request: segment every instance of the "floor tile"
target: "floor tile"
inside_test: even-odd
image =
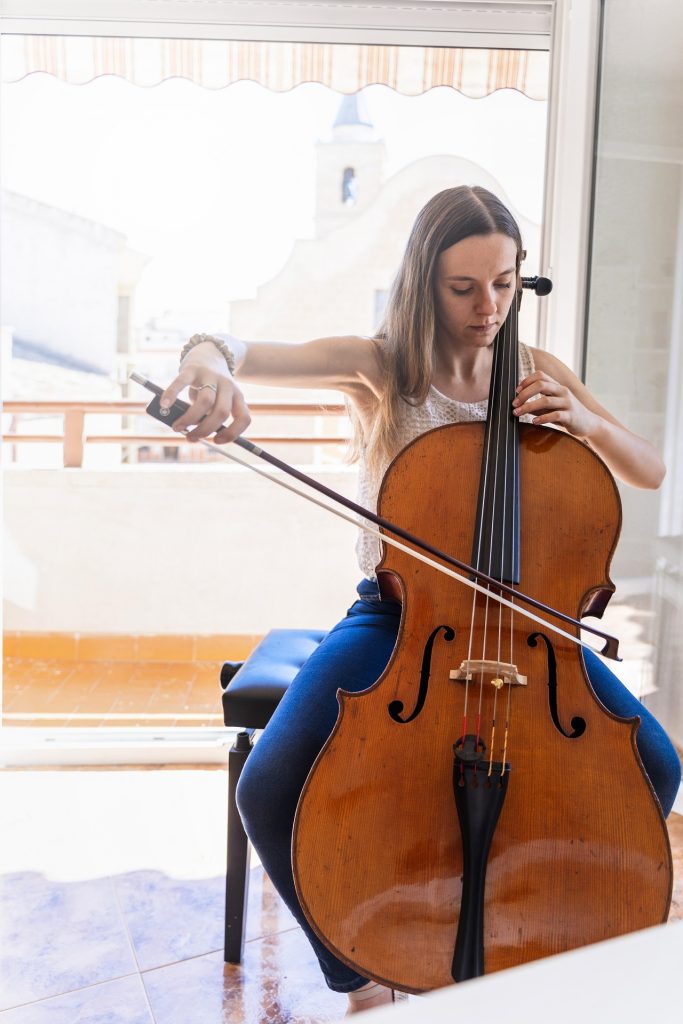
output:
[[[145,973],[143,979],[150,1001],[156,1024],[328,1024],[343,1017],[347,1001],[344,995],[331,992],[324,983],[315,957],[301,931],[296,929],[247,944],[243,965],[224,965],[219,953]]]
[[[139,976],[131,976],[80,990],[35,1003],[31,1003],[0,1013],[0,1024],[152,1024],[154,1024],[145,991]]]
[[[55,882],[35,872],[22,872],[0,876],[0,1009],[8,1009],[24,1003],[64,993],[136,972],[136,964],[117,904],[112,879],[70,882]]]
[[[130,678],[132,683],[147,683],[151,685],[161,685],[165,686],[186,684],[188,680],[193,679],[194,671],[193,665],[187,662],[175,663],[140,662],[133,666]],[[217,682],[217,698],[220,698],[220,689]]]
[[[224,921],[225,877],[186,879],[173,878],[156,871],[139,871],[117,876],[114,880],[118,900],[140,970],[148,970],[222,949],[224,940]],[[297,922],[277,894],[270,880],[257,863],[250,871],[249,889],[245,938],[246,942],[297,927]]]
[[[297,926],[297,922],[277,893],[271,881],[259,863],[251,868],[250,874],[245,938],[246,942],[291,929]]]
[[[3,711],[19,710],[42,711],[50,708],[59,693],[64,682],[68,677],[73,668],[73,662],[43,661],[34,661],[30,659],[15,659],[12,665],[4,664],[3,684],[20,687],[10,701],[3,701]]]
[[[225,876],[188,880],[172,878],[160,872],[142,870],[119,876],[115,879],[115,887],[122,914],[127,926],[139,968],[144,970],[188,959],[208,952],[222,949],[224,937],[224,904]]]

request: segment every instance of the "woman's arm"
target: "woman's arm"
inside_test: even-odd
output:
[[[557,424],[574,436],[587,442],[606,463],[614,475],[624,482],[636,487],[655,489],[660,486],[666,471],[663,461],[651,443],[630,431],[597,402],[576,375],[558,359],[545,351],[534,349],[535,372],[520,383],[513,405],[515,416],[532,415],[534,424]]]
[[[236,380],[286,387],[321,388],[340,390],[356,402],[377,393],[381,380],[376,346],[368,339],[355,336],[322,338],[299,345],[268,342],[246,342],[228,335],[216,335],[228,345],[235,361],[235,378],[229,371],[225,358],[211,341],[203,342],[190,349],[182,362],[179,373],[162,395],[161,405],[170,405],[184,388],[194,389],[194,397],[190,409],[174,423],[174,429],[181,431],[194,427],[187,435],[191,441],[213,434],[224,422],[227,426],[216,435],[217,443],[227,443],[244,431],[250,423],[250,413]]]

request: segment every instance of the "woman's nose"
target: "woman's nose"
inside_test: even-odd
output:
[[[497,308],[497,304],[493,293],[486,291],[479,293],[479,296],[477,306],[477,311],[484,315],[490,315],[496,312]]]

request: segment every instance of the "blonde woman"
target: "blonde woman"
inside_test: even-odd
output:
[[[388,304],[384,322],[374,339],[353,336],[324,338],[299,345],[245,342],[232,337],[194,336],[183,350],[180,372],[161,398],[168,406],[185,387],[191,388],[192,408],[174,424],[194,441],[215,433],[215,442],[226,444],[249,426],[249,411],[236,380],[285,386],[338,389],[348,398],[354,420],[356,454],[360,463],[360,504],[374,509],[382,476],[394,455],[417,436],[438,425],[486,418],[493,342],[515,296],[523,250],[519,229],[508,209],[485,188],[456,187],[440,193],[427,203],[416,219]],[[297,801],[310,768],[336,722],[338,688],[358,692],[378,679],[392,654],[400,619],[400,605],[381,598],[375,572],[380,555],[377,541],[362,533],[357,547],[361,577],[357,599],[297,675],[248,761],[238,787],[238,802],[246,830],[268,874],[312,944],[329,988],[348,994],[351,1014],[394,999],[392,991],[369,981],[335,958],[313,933],[297,901],[292,875],[291,836]],[[513,414],[536,424],[553,424],[588,442],[620,480],[637,487],[658,488],[666,470],[651,443],[629,431],[595,400],[575,374],[549,353],[519,344],[520,379]],[[678,757],[662,728],[598,658],[586,652],[586,665],[593,687],[603,703],[618,715],[642,717],[637,746],[666,815],[670,810],[681,778]]]

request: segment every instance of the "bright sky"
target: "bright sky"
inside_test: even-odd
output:
[[[321,85],[303,85],[287,93],[273,93],[249,81],[213,92],[177,78],[147,90],[109,76],[83,86],[67,85],[43,73],[2,88],[2,183],[5,188],[105,224],[125,234],[128,245],[150,257],[136,296],[139,323],[168,310],[220,309],[228,300],[253,296],[257,285],[271,278],[288,259],[294,239],[313,236],[315,141],[328,138],[342,96]],[[475,101],[443,87],[419,97],[404,97],[381,85],[365,89],[365,100],[378,134],[387,146],[389,175],[416,159],[433,154],[454,154],[478,163],[499,180],[516,211],[539,223],[541,215],[547,105],[509,89]]]

